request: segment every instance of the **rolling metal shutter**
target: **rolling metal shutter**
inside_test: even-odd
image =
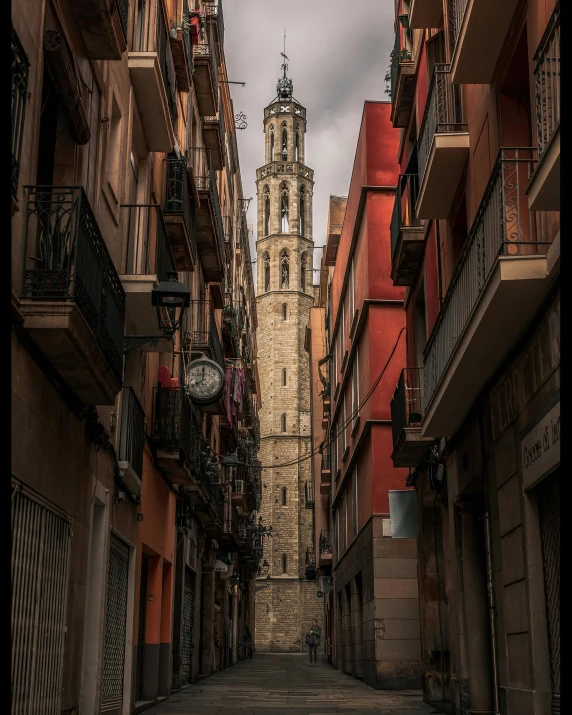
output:
[[[185,580],[182,613],[182,623],[181,674],[181,686],[185,686],[191,684],[192,672],[192,663],[194,634],[193,630],[195,603],[194,577],[187,567],[185,570]]]
[[[66,609],[71,530],[68,521],[20,492],[14,490],[12,498],[12,607],[11,622],[12,644],[11,674],[12,694],[12,715],[59,715],[61,707],[62,675],[66,625]]]

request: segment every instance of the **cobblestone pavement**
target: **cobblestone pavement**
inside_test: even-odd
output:
[[[162,703],[146,711],[150,715],[270,715],[303,715],[343,713],[347,715],[428,715],[438,712],[422,702],[421,691],[383,691],[374,689],[355,679],[338,671],[323,660],[315,667],[309,667],[307,654],[258,654],[251,660],[247,660],[203,680],[178,692]]]

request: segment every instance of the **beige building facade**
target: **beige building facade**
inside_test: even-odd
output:
[[[311,452],[309,360],[304,348],[305,332],[311,308],[314,304],[312,218],[313,171],[304,164],[305,151],[306,110],[292,97],[292,84],[285,74],[278,82],[278,95],[264,111],[265,165],[257,171],[258,231],[257,249],[258,283],[257,300],[259,377],[264,400],[259,413],[261,434],[259,458],[263,466],[261,516],[265,525],[273,525],[273,537],[264,540],[263,560],[259,576],[256,612],[256,643],[258,651],[299,652],[305,649],[304,632],[313,616],[321,620],[322,605],[317,597],[316,569],[312,546],[314,501],[310,460],[303,457]]]

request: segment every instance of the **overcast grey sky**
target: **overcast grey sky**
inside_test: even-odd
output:
[[[263,108],[275,97],[277,80],[281,73],[283,34],[286,28],[286,53],[290,60],[288,73],[294,83],[294,96],[307,110],[306,164],[315,170],[314,205],[314,241],[316,247],[323,246],[325,239],[329,195],[347,195],[364,100],[387,100],[384,80],[393,43],[394,0],[223,0],[225,28],[225,49],[229,80],[246,82],[246,87],[229,85],[236,115],[241,110],[247,117],[248,128],[237,133],[244,197],[252,197],[247,223],[255,229],[251,244],[252,260],[256,258],[255,244],[256,234],[256,169],[264,164]],[[319,267],[322,250],[315,250],[314,269]]]

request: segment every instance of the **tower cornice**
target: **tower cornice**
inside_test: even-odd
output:
[[[314,174],[314,170],[299,162],[293,161],[273,161],[257,169],[257,177],[256,182],[266,179],[271,176],[298,176],[313,185],[315,183],[313,179]]]
[[[264,110],[264,123],[272,119],[277,119],[283,116],[293,116],[303,121],[306,125],[306,108],[294,99],[288,100],[282,100],[276,99],[267,106]]]

